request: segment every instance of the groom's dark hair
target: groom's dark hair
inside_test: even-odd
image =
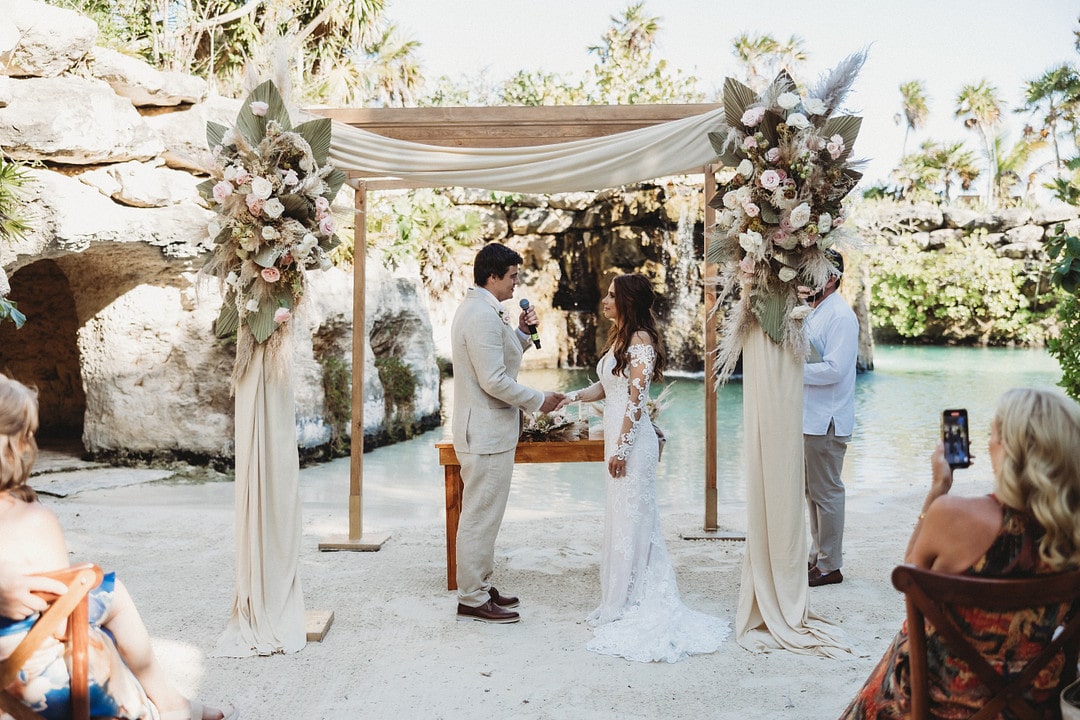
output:
[[[485,286],[489,278],[493,275],[499,278],[504,276],[510,267],[523,264],[523,258],[515,251],[499,243],[488,243],[477,253],[474,263],[474,280],[476,285],[481,287]]]

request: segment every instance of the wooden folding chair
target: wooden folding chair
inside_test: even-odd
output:
[[[0,664],[0,709],[18,720],[43,720],[42,716],[33,711],[6,690],[25,663],[67,618],[67,629],[63,639],[66,646],[66,658],[70,674],[71,720],[90,720],[88,685],[88,593],[102,581],[103,571],[94,564],[83,564],[63,570],[41,574],[56,579],[68,585],[68,591],[62,595],[42,595],[51,604],[40,616],[10,656]]]
[[[966,663],[980,682],[990,690],[991,697],[985,706],[972,716],[970,720],[987,720],[998,717],[1007,708],[1018,717],[1035,720],[1040,716],[1022,694],[1031,684],[1039,672],[1059,653],[1064,652],[1065,663],[1058,687],[1064,687],[1076,678],[1078,653],[1080,649],[1080,570],[1016,579],[998,579],[946,574],[903,565],[894,568],[892,579],[894,587],[905,594],[909,637],[911,680],[911,719],[929,720],[929,688],[925,620],[930,623],[950,654]],[[965,636],[948,611],[951,607],[977,608],[998,613],[1010,613],[1025,609],[1063,604],[1071,608],[1066,620],[1051,642],[1010,681],[1004,679]]]

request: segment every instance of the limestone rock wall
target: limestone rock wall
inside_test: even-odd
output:
[[[210,332],[221,301],[217,286],[197,273],[211,247],[206,227],[213,214],[200,201],[195,189],[210,158],[205,143],[206,122],[232,123],[240,102],[210,95],[203,80],[162,71],[97,45],[94,23],[74,12],[31,0],[0,0],[0,150],[7,159],[34,161],[24,199],[31,229],[25,238],[0,246],[0,264],[10,277],[12,298],[29,319],[22,329],[0,324],[0,370],[39,388],[43,442],[76,437],[89,455],[114,459],[181,458],[227,462],[233,454],[233,405],[229,385],[235,346]],[[368,346],[365,361],[364,433],[370,448],[385,436],[384,397],[374,364],[377,353],[397,352],[418,377],[418,390],[411,409],[416,426],[439,424],[438,372],[429,319],[417,275],[396,277],[377,264],[367,268],[365,333],[379,335],[392,325],[395,343]],[[335,434],[348,437],[351,422],[328,416],[323,368],[332,360],[351,368],[353,277],[338,269],[312,273],[309,293],[294,317],[298,444],[307,456],[325,452]],[[336,205],[351,212],[353,200],[347,187]]]

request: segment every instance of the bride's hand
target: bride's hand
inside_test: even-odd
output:
[[[611,476],[617,478],[625,476],[626,466],[626,460],[618,458],[617,456],[612,456],[608,462],[608,471]]]

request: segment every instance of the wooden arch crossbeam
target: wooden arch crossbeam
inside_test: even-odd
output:
[[[611,135],[714,111],[721,106],[714,104],[665,104],[661,105],[502,107],[365,108],[309,108],[310,112],[386,137],[429,145],[480,148],[536,146]],[[365,318],[365,280],[367,191],[372,190],[430,187],[425,183],[368,174],[344,167],[355,190],[354,267],[352,370],[352,407],[350,461],[349,536],[320,543],[320,550],[378,550],[389,536],[363,534],[362,505],[364,430],[363,407],[365,332],[356,332],[357,318]],[[705,516],[703,537],[717,532],[716,445],[716,395],[711,382],[705,382]],[[712,323],[705,322],[706,378],[711,377],[716,338]],[[715,178],[711,167],[686,168],[686,174],[704,172],[706,198],[715,193]],[[708,308],[715,304],[715,292],[707,285],[704,299]],[[705,205],[705,226],[711,226],[715,220],[713,209]]]

